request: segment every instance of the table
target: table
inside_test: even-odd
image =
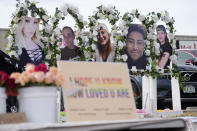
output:
[[[83,122],[76,122],[56,123],[26,123],[14,124],[10,124],[0,125],[0,131],[24,131],[22,130],[29,131],[55,131],[82,131],[101,131],[99,130],[106,131],[112,131],[129,130],[133,131],[134,130],[146,130],[150,129],[151,131],[155,129],[156,130],[160,129],[161,130],[168,130],[173,131],[171,130],[182,131],[187,131],[188,129],[186,123],[183,119],[179,118],[173,119],[163,119],[160,118],[156,119],[145,119],[129,120],[125,120],[107,121],[103,121]]]

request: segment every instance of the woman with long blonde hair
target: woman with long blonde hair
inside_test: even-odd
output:
[[[42,49],[40,44],[40,40],[39,25],[40,20],[39,18],[29,17],[25,16],[24,19],[21,20],[17,26],[16,31],[16,44],[18,48],[18,51],[19,59],[22,65],[24,66],[28,63],[31,63],[37,65],[43,62],[44,58],[44,53],[43,55]]]

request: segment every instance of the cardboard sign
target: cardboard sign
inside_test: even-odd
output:
[[[0,114],[0,124],[5,124],[16,123],[20,123],[27,122],[27,121],[25,113],[8,113],[6,114]]]
[[[136,110],[134,98],[132,89],[129,77],[129,74],[126,63],[110,63],[88,62],[78,62],[58,61],[58,67],[62,73],[65,79],[63,86],[63,93],[67,116],[68,116],[67,121],[83,121],[106,120],[111,120],[132,119],[136,119]]]

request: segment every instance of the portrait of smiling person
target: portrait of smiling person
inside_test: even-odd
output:
[[[158,63],[158,66],[163,69],[164,68],[165,68],[170,65],[170,59],[169,59],[172,54],[172,48],[169,42],[169,39],[168,39],[166,30],[164,26],[162,25],[158,25],[156,29],[157,33],[157,41],[160,45],[160,50],[161,54],[160,55],[160,59]]]
[[[114,49],[112,45],[109,32],[107,26],[105,24],[102,23],[99,25],[97,38],[96,48],[97,46],[94,56],[95,61],[102,62],[112,62],[114,61],[115,53]]]
[[[129,70],[130,69],[131,69],[133,65],[134,67],[135,65],[136,69],[146,69],[146,57],[144,51],[145,46],[146,32],[145,27],[144,29],[143,25],[137,24],[131,24],[131,25],[128,30],[127,38],[126,39],[126,53],[128,56],[127,62]]]
[[[62,34],[64,38],[62,43],[65,47],[62,49],[61,50],[61,60],[69,60],[73,59],[74,60],[78,58],[78,54],[79,46],[78,48],[75,44],[74,46],[75,35],[74,32],[72,28],[68,26],[64,26],[66,27],[63,27]]]
[[[40,19],[38,18],[25,16],[17,25],[16,30],[16,44],[18,48],[18,52],[20,63],[24,66],[28,63],[33,63],[31,64],[37,65],[43,62],[44,60],[44,54],[42,51],[40,39],[39,26]]]

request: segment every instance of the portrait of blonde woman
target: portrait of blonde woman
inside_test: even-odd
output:
[[[16,30],[16,44],[18,48],[18,54],[20,63],[24,66],[28,63],[31,63],[37,65],[43,62],[44,58],[44,55],[42,51],[40,39],[39,26],[40,19],[39,18],[29,17],[24,17],[18,24]]]

